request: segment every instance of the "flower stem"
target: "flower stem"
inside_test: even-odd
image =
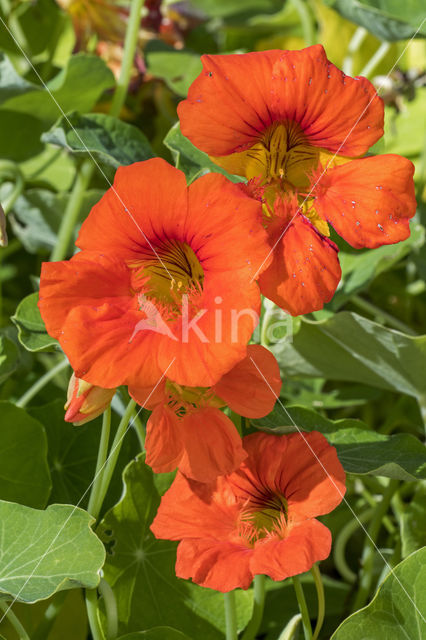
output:
[[[361,309],[374,316],[377,321],[385,322],[391,327],[409,335],[417,335],[416,332],[407,325],[390,314],[372,303],[357,295],[353,295],[350,299],[352,303],[353,303]]]
[[[90,630],[93,640],[106,640],[98,617],[97,610],[97,589],[95,588],[93,589],[86,589],[85,594],[86,608],[87,612]]]
[[[94,517],[98,518],[104,499],[106,494],[114,471],[124,438],[131,420],[133,411],[136,404],[135,400],[130,400],[118,427],[107,459],[104,465],[103,472],[99,474],[100,480],[100,484],[99,493],[97,497],[97,501],[94,512],[91,512]]]
[[[58,261],[62,260],[66,257],[73,232],[77,222],[83,200],[95,167],[90,157],[82,162],[77,172],[76,177],[59,229],[57,241],[50,257],[50,261]]]
[[[364,606],[368,598],[373,577],[374,556],[376,549],[376,541],[381,528],[383,519],[388,509],[392,497],[399,487],[399,480],[390,480],[381,500],[377,506],[368,529],[368,535],[365,541],[361,562],[362,569],[359,587],[352,611],[356,611]]]
[[[324,589],[322,581],[321,574],[318,565],[314,564],[311,569],[317,593],[318,605],[318,611],[317,620],[315,628],[313,635],[312,640],[317,640],[319,636],[324,620],[325,614],[325,598]]]
[[[298,576],[294,576],[292,578],[297,600],[302,618],[302,622],[304,631],[305,640],[312,640],[312,630],[309,613],[306,602],[304,594],[302,585]]]
[[[102,577],[98,588],[100,594],[103,598],[105,606],[105,610],[107,619],[107,640],[113,640],[117,637],[118,631],[118,619],[117,604],[115,596],[111,586]]]
[[[226,623],[226,640],[237,640],[237,622],[236,618],[235,595],[235,591],[231,591],[224,594],[225,613]]]
[[[368,77],[387,53],[389,51],[391,44],[390,42],[382,42],[378,49],[376,51],[367,63],[358,75]]]
[[[306,46],[310,46],[315,44],[315,30],[313,21],[310,9],[307,3],[302,0],[290,0],[293,6],[299,15],[299,18],[302,26],[303,34]]]
[[[101,437],[98,452],[95,474],[88,506],[88,512],[97,518],[99,514],[101,506],[99,503],[100,499],[100,492],[102,484],[103,470],[107,457],[109,439],[111,422],[111,408],[110,406],[103,412],[103,417]]]
[[[252,616],[245,630],[241,640],[254,640],[259,629],[262,620],[265,598],[265,575],[256,575],[254,578],[254,603]]]
[[[110,110],[110,115],[118,117],[125,100],[130,79],[138,37],[140,26],[141,16],[141,12],[143,4],[143,0],[133,0],[127,27],[122,63],[119,77]]]
[[[0,160],[0,176],[8,178],[14,182],[14,186],[11,192],[3,203],[3,208],[5,215],[10,211],[17,199],[21,194],[24,188],[24,177],[20,168],[16,163],[8,160]]]
[[[42,376],[19,398],[15,404],[17,406],[22,408],[25,407],[30,400],[52,379],[61,371],[67,367],[69,363],[67,359],[63,359],[58,364],[53,367]]]
[[[374,509],[369,509],[360,514],[359,514],[357,519],[350,520],[341,528],[334,542],[334,546],[333,557],[336,567],[343,579],[350,583],[356,583],[357,575],[351,570],[346,561],[345,554],[346,544],[355,531],[366,522],[374,515]]]
[[[46,609],[40,622],[32,634],[32,640],[46,640],[64,604],[64,602],[68,594],[68,591],[63,591],[58,593]]]
[[[30,637],[21,623],[8,604],[0,600],[0,609],[4,614],[2,618],[6,617],[11,625],[17,633],[19,640],[30,640]]]
[[[367,36],[369,32],[363,27],[358,27],[354,33],[349,43],[346,56],[343,62],[343,72],[348,75],[352,75],[353,71],[353,61],[354,55],[358,50]]]

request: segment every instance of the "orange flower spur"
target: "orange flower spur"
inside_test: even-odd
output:
[[[187,98],[178,107],[182,133],[220,165],[232,173],[257,180],[260,185],[270,187],[267,199],[272,206],[276,195],[294,198],[297,205],[292,217],[284,216],[285,220],[277,232],[277,220],[267,220],[265,226],[273,228],[270,240],[275,259],[261,279],[262,292],[294,315],[318,309],[331,299],[340,279],[336,245],[328,241],[330,223],[345,240],[357,248],[395,243],[409,236],[409,221],[416,209],[412,163],[405,158],[391,154],[375,157],[362,157],[383,134],[383,103],[370,82],[363,77],[350,78],[328,61],[322,45],[316,45],[299,51],[268,51],[243,54],[202,56],[203,71],[191,86]],[[303,265],[304,276],[293,280],[293,270],[278,270],[286,252],[296,254]],[[293,300],[296,287],[308,281],[310,285],[312,300],[305,294],[303,304],[297,305]],[[284,246],[297,213],[301,214],[291,233],[297,239],[294,248]],[[316,254],[314,258],[308,249],[310,245]]]
[[[238,414],[250,418],[260,418],[271,412],[281,389],[281,378],[278,364],[271,352],[259,345],[248,345],[247,356],[227,373],[213,387],[183,387],[168,380],[163,382],[154,390],[150,388],[129,388],[129,394],[143,406],[153,411],[147,423],[146,448],[146,463],[157,473],[169,472],[178,467],[183,474],[200,482],[208,482],[237,468],[246,456],[240,436],[231,419],[219,409],[227,405]]]
[[[151,528],[156,538],[180,540],[177,553],[176,576],[187,579],[191,578],[200,585],[224,592],[239,588],[248,589],[255,574],[265,574],[278,581],[309,570],[314,563],[328,557],[331,546],[331,532],[315,518],[330,512],[342,501],[345,491],[345,474],[334,449],[319,432],[302,434],[297,433],[281,436],[258,433],[247,436],[242,441],[247,456],[238,470],[209,484],[198,483],[188,479],[180,472],[163,498]]]
[[[67,261],[42,264],[39,307],[49,334],[58,339],[77,376],[94,385],[110,388],[125,384],[137,387],[155,385],[163,375],[181,385],[210,386],[245,356],[247,344],[256,325],[260,304],[260,292],[252,277],[269,255],[266,233],[259,221],[260,203],[248,197],[238,187],[217,174],[203,176],[187,187],[184,174],[161,159],[153,159],[118,169],[113,185],[93,208],[83,224],[76,244],[82,250]]]

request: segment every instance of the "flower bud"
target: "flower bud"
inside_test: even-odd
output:
[[[67,401],[64,407],[66,411],[64,419],[68,422],[72,422],[74,425],[79,426],[99,416],[109,405],[115,393],[116,389],[107,389],[93,385],[75,376],[74,371],[69,381]]]

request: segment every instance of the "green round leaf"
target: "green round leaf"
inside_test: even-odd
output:
[[[47,440],[42,424],[27,414],[25,410],[17,407],[11,403],[1,401],[0,406],[0,413],[2,417],[0,457],[0,499],[21,503],[34,508],[41,508],[45,506],[51,490],[50,474],[47,462]]]
[[[331,640],[374,640],[387,637],[393,640],[423,640],[426,636],[426,591],[424,587],[426,582],[426,547],[417,551],[401,562],[387,577],[379,588],[372,602],[365,608],[355,613],[344,621],[333,635]]]
[[[48,335],[37,305],[38,299],[38,293],[36,292],[25,297],[19,304],[14,315],[10,318],[18,328],[18,338],[22,345],[29,351],[48,351],[60,349],[59,343],[53,338]]]
[[[6,597],[29,603],[48,598],[58,591],[79,587],[94,588],[99,584],[99,573],[105,558],[104,547],[89,526],[95,521],[88,513],[70,505],[51,505],[44,512],[10,502],[0,501],[0,593]]]

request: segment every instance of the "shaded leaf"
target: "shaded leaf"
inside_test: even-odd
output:
[[[77,110],[83,113],[91,110],[104,91],[113,87],[115,83],[113,74],[102,59],[97,56],[79,53],[70,57],[65,68],[47,84],[47,89],[21,79],[6,56],[2,55],[0,59],[0,104],[2,108],[19,113],[26,113],[46,123],[54,122],[61,114],[61,110],[66,113],[72,110]]]
[[[363,27],[381,39],[390,41],[407,39],[413,36],[420,26],[419,35],[426,35],[426,27],[423,26],[422,21],[424,14],[421,4],[418,0],[406,0],[403,4],[398,0],[326,0],[326,3],[347,19]]]
[[[147,69],[154,77],[163,79],[171,90],[183,97],[186,97],[189,87],[202,70],[202,64],[199,54],[183,50],[179,50],[158,41],[151,41],[147,46],[145,52],[147,63]]]
[[[188,636],[170,627],[156,627],[146,631],[142,631],[122,636],[117,640],[192,640]]]
[[[387,328],[354,313],[342,312],[324,321],[312,323],[303,322],[300,330],[294,337],[292,343],[287,342],[275,344],[271,349],[278,360],[285,376],[296,376],[301,375],[326,378],[332,380],[343,380],[357,382],[418,397],[426,393],[425,378],[423,374],[426,351],[426,336],[412,337]]]
[[[47,440],[42,424],[27,414],[25,410],[9,402],[0,401],[1,425],[0,472],[0,499],[15,502],[36,508],[41,508],[45,506],[51,490],[51,485],[49,469],[47,463]]]
[[[423,640],[426,635],[426,622],[424,617],[426,613],[426,592],[424,588],[426,577],[426,547],[414,553],[397,565],[380,586],[373,600],[368,606],[353,614],[342,623],[333,635],[331,640],[348,640],[373,639],[387,637],[397,640]]]
[[[0,334],[0,385],[5,380],[16,370],[19,360],[19,351],[15,343],[6,336]]]
[[[89,156],[89,152],[99,162],[103,162],[115,168],[154,157],[152,149],[145,135],[136,127],[111,116],[100,113],[83,115],[73,112],[66,117],[61,117],[51,129],[42,136],[43,141],[66,149],[79,155]]]
[[[422,443],[412,435],[406,434],[384,435],[368,429],[367,425],[358,420],[346,419],[333,421],[322,416],[313,411],[297,406],[285,408],[278,402],[274,408],[273,412],[264,418],[250,421],[252,425],[257,428],[270,430],[275,433],[290,433],[298,430],[309,431],[315,430],[324,434],[332,445],[336,447],[339,459],[346,472],[361,475],[365,474],[378,475],[409,481],[426,477],[426,449]]]
[[[0,501],[0,593],[23,602],[34,602],[48,598],[58,591],[79,587],[94,588],[99,582],[99,573],[105,558],[104,547],[89,526],[95,521],[88,513],[70,505],[51,505],[44,512],[13,503]]]
[[[18,338],[22,345],[29,351],[45,351],[60,350],[59,343],[47,334],[44,323],[37,306],[38,298],[38,293],[36,292],[25,297],[19,304],[14,315],[10,318],[18,328]]]
[[[171,626],[192,638],[202,638],[206,640],[223,640],[225,625],[223,595],[176,578],[174,570],[176,555],[176,543],[156,540],[149,528],[157,509],[160,499],[154,485],[152,473],[140,457],[127,467],[124,473],[125,490],[121,501],[107,513],[98,530],[109,551],[104,569],[104,576],[113,589],[118,604],[119,633],[148,629],[160,625]],[[246,625],[251,614],[251,593],[236,591],[238,625],[241,630]],[[139,606],[143,600],[144,607]]]

